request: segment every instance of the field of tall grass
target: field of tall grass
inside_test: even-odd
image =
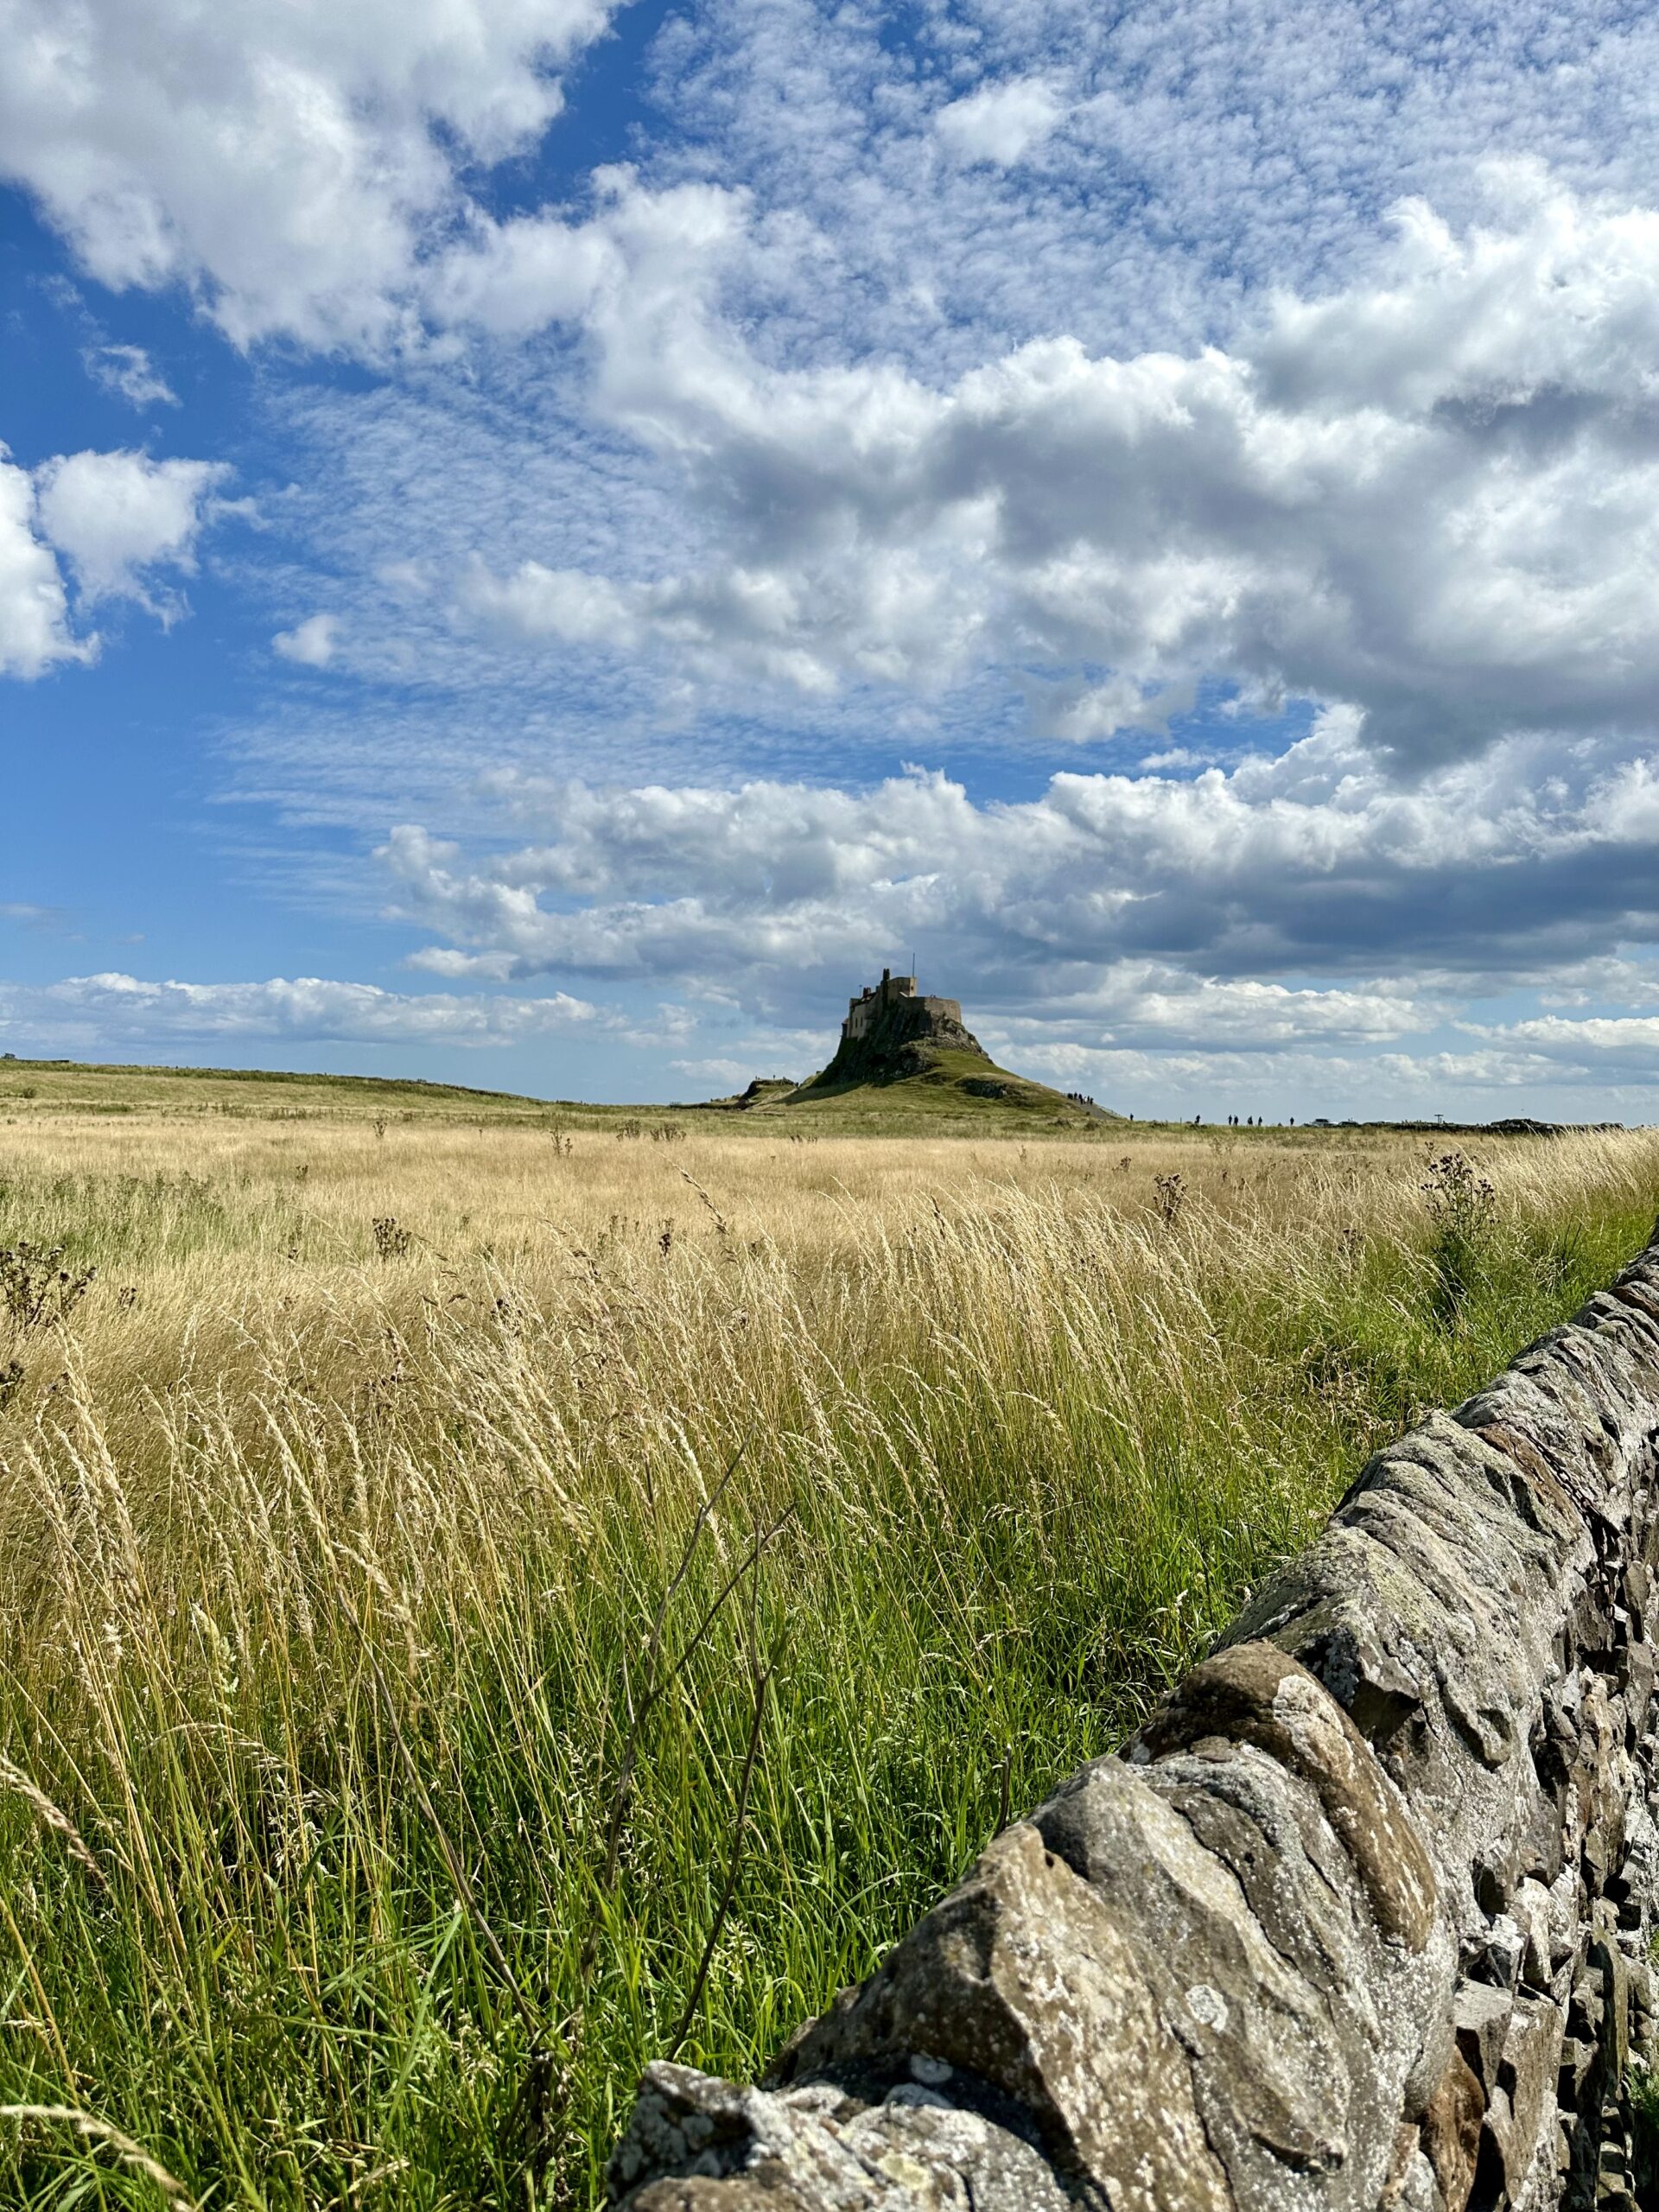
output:
[[[31,2206],[590,2207],[639,2068],[664,2053],[742,2075],[878,1956],[1008,1817],[1122,1734],[1278,1556],[1302,1542],[1377,1442],[1482,1381],[1645,1243],[1659,1202],[1659,1134],[1441,1146],[1357,1133],[1119,1132],[1082,1141],[791,1141],[780,1129],[691,1134],[146,1115],[45,1114],[0,1129],[0,2202]]]

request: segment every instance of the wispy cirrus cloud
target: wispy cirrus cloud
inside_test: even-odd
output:
[[[86,348],[82,360],[92,379],[139,410],[156,406],[178,407],[180,401],[163,374],[154,365],[146,348],[136,345],[105,343]]]

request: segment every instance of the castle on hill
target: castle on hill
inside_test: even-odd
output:
[[[834,1058],[802,1090],[836,1089],[864,1083],[892,1083],[935,1068],[941,1054],[968,1055],[989,1065],[988,1057],[963,1023],[961,1005],[957,1000],[918,994],[914,975],[896,976],[885,969],[880,982],[850,999]]]
[[[1046,1087],[997,1066],[963,1020],[961,1003],[956,999],[918,993],[916,976],[884,969],[879,982],[850,997],[835,1053],[829,1065],[790,1093],[785,1103],[804,1103],[861,1089],[922,1080],[935,1101],[947,1096],[957,1104],[995,1101],[1047,1114],[1063,1124],[1081,1114],[1090,1119],[1113,1119],[1084,1099],[1066,1099]]]
[[[887,1011],[901,1005],[917,1009],[926,1025],[936,1021],[962,1027],[961,1002],[950,998],[917,995],[915,976],[894,976],[884,968],[880,983],[865,988],[849,1000],[849,1011],[841,1028],[842,1044],[851,1044],[865,1037]]]

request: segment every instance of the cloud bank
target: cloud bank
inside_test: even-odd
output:
[[[1254,1007],[1262,1037],[1299,1007],[1315,1028],[1376,1035],[1401,1026],[1400,987],[1368,979],[1414,976],[1414,1006],[1540,983],[1659,931],[1659,781],[1642,758],[1590,751],[1558,766],[1538,742],[1514,742],[1402,788],[1366,752],[1353,714],[1334,712],[1287,752],[1189,776],[1059,773],[1034,800],[980,804],[943,773],[914,772],[861,791],[783,783],[607,790],[512,775],[493,779],[496,805],[528,840],[468,851],[410,825],[395,832],[380,855],[395,884],[395,912],[438,938],[417,957],[433,972],[514,979],[558,970],[741,993],[783,1020],[834,1002],[836,981],[918,947],[933,967],[975,976],[983,1005],[1095,1021],[1100,1034],[1162,1018],[1146,1010],[1182,976],[1183,1003]]]
[[[69,1045],[150,1040],[205,1045],[272,1039],[505,1046],[531,1038],[567,1033],[604,1020],[594,1006],[561,992],[538,998],[394,993],[367,983],[308,978],[221,984],[142,980],[124,973],[105,972],[39,986],[0,982],[0,1035],[10,1046],[42,1042]]]
[[[1207,683],[1231,686],[1248,705],[1296,697],[1360,709],[1369,741],[1411,772],[1519,733],[1647,729],[1659,711],[1659,634],[1649,616],[1659,580],[1659,454],[1653,406],[1659,345],[1659,213],[1575,198],[1525,162],[1488,167],[1488,219],[1455,232],[1421,202],[1395,210],[1394,243],[1365,280],[1322,297],[1279,296],[1232,350],[1094,356],[1073,336],[1038,339],[938,388],[893,365],[772,369],[696,293],[622,289],[588,308],[598,405],[641,443],[671,459],[711,539],[697,568],[643,577],[524,559],[502,573],[474,556],[454,589],[456,614],[533,650],[655,651],[678,675],[715,684],[722,674],[810,696],[861,683],[935,695],[989,669],[1019,670],[1040,734],[1084,741],[1167,725]]]

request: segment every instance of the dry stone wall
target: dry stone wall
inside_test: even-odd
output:
[[[1456,2212],[1633,2204],[1630,2077],[1655,2028],[1649,1946],[1659,1877],[1653,1734],[1659,1412],[1659,1241],[1612,1286],[1453,1414],[1437,1414],[1369,1464],[1313,1547],[1277,1577],[1122,1755],[1093,1762],[1006,1832],[870,1978],[795,2037],[760,2087],[734,2086],[674,2065],[652,2067],[611,2169],[614,2199],[632,2212]]]

